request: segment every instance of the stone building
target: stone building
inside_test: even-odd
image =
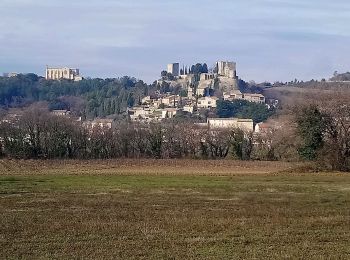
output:
[[[230,92],[224,93],[224,100],[232,101],[235,100],[239,99],[240,100],[245,100],[251,102],[259,103],[264,104],[266,100],[265,101],[265,97],[261,94],[243,93],[242,94],[239,90],[235,90]]]
[[[198,108],[205,108],[209,109],[212,108],[216,108],[217,106],[217,101],[220,99],[216,97],[203,97],[198,99],[198,103],[197,104]]]
[[[50,112],[52,113],[52,114],[56,116],[68,116],[72,113],[68,110],[54,110]]]
[[[65,67],[63,68],[51,68],[47,67],[46,69],[45,78],[48,80],[52,80],[67,79],[76,81],[80,81],[82,78],[80,75],[79,69],[74,69]]]
[[[246,93],[244,94],[243,95],[243,99],[248,101],[251,102],[259,103],[264,104],[265,102],[265,97],[261,94],[252,94]]]
[[[236,68],[236,64],[235,62],[221,61],[216,62],[217,72],[219,76],[223,76],[228,78],[232,78],[236,79],[237,77]]]
[[[215,75],[211,73],[201,73],[200,77],[200,81],[202,81],[211,80],[215,78]]]
[[[83,126],[87,129],[89,130],[93,130],[95,128],[108,129],[112,129],[112,128],[114,125],[114,120],[112,119],[98,119],[98,118],[91,121],[87,121],[83,122]]]
[[[172,64],[168,64],[167,68],[167,72],[172,74],[172,75],[176,77],[179,76],[180,68],[179,63],[170,63]]]
[[[229,118],[208,118],[207,123],[209,129],[224,129],[237,128],[242,130],[245,131],[253,132],[254,130],[254,124],[252,119],[247,119]]]

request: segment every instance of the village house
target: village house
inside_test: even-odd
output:
[[[170,118],[174,118],[179,111],[179,109],[173,108],[165,108],[167,109],[163,109],[162,112],[162,119]]]
[[[91,130],[98,127],[104,129],[112,129],[114,125],[114,120],[112,119],[93,119],[95,120],[87,121],[83,122],[83,125],[86,129]]]
[[[248,119],[228,118],[208,118],[207,121],[207,125],[209,129],[222,129],[237,128],[242,130],[245,131],[253,132],[254,130],[254,123],[252,119]]]
[[[128,110],[128,115],[129,115],[131,120],[134,121],[148,117],[148,115],[152,113],[153,110],[148,106],[139,106],[137,107],[133,107],[133,108]]]
[[[145,106],[149,106],[154,107],[156,102],[158,101],[160,95],[158,94],[155,95],[142,97],[144,98],[141,99],[141,104]]]
[[[255,129],[255,133],[260,134],[268,134],[272,133],[273,129],[273,128],[270,124],[266,123],[258,123],[257,125],[256,123]]]
[[[160,99],[160,104],[162,104],[169,107],[174,107],[178,106],[179,102],[181,101],[181,97],[178,95],[169,95],[171,96],[167,96]]]
[[[195,110],[195,106],[193,105],[186,105],[183,107],[183,111],[189,113],[193,114],[194,110]]]
[[[235,100],[245,100],[250,102],[261,103],[265,103],[265,97],[261,94],[242,93],[238,90],[234,90],[223,94],[224,100],[232,101]]]
[[[209,109],[212,108],[216,108],[217,104],[217,101],[220,99],[216,97],[203,97],[198,99],[198,103],[197,104],[198,108],[205,108]]]
[[[245,93],[244,95],[243,93],[243,99],[247,101],[252,102],[264,104],[265,102],[265,97],[261,94],[249,94]]]
[[[141,99],[142,106],[143,105],[150,105],[152,103],[152,99],[151,96],[147,96]]]
[[[223,94],[223,96],[224,100],[231,101],[235,100],[236,99],[243,99],[243,94],[238,90],[234,90]]]
[[[56,116],[68,116],[72,113],[68,110],[52,110],[51,113],[52,114]]]

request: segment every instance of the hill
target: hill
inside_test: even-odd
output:
[[[66,80],[55,81],[51,80],[46,80],[34,74],[28,74],[24,75],[20,74],[15,77],[0,77],[0,108],[13,108],[24,107],[36,102],[44,101],[48,103],[50,109],[70,109],[75,115],[90,117],[103,117],[107,115],[121,113],[138,102],[141,98],[149,93],[152,87],[137,79],[128,77],[105,79],[87,79],[77,82]]]

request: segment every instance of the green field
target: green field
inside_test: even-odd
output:
[[[112,166],[99,166],[97,162],[92,166],[85,166],[82,174],[76,174],[84,163],[75,165],[71,164],[60,167],[56,166],[18,167],[12,170],[8,167],[0,168],[0,259],[65,259],[69,258],[108,259],[350,259],[350,174],[328,173],[258,173],[251,167],[253,173],[249,173],[249,167],[244,168],[244,174],[233,167],[224,174],[215,175],[215,165],[207,164],[212,169],[205,174],[190,174],[191,167],[185,169],[186,174],[181,174],[181,168],[177,165],[153,166],[159,170],[156,174],[142,172],[148,167],[132,166],[119,168]]]

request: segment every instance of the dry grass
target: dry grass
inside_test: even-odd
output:
[[[290,171],[295,167],[304,164],[295,164],[283,162],[268,162],[224,160],[177,160],[129,159],[122,159],[118,160],[91,160],[87,161],[69,160],[64,161],[60,160],[55,161],[13,160],[0,160],[0,174],[4,175],[9,174],[13,175],[42,174],[58,174],[79,175],[83,174],[104,175],[187,175],[222,175],[251,174],[274,173],[282,171]]]
[[[350,175],[328,173],[272,174],[277,171],[288,169],[291,165],[258,163],[189,161],[124,161],[84,162],[52,162],[52,167],[45,161],[41,167],[35,162],[2,161],[0,183],[0,259],[65,259],[69,258],[102,259],[350,259]]]
[[[322,87],[315,88],[287,87],[288,86],[280,87],[275,87],[264,90],[264,94],[268,97],[278,99],[284,108],[287,106],[296,107],[303,105],[307,105],[312,103],[317,104],[325,105],[325,104],[337,102],[342,103],[346,103],[350,101],[350,88],[348,84],[342,87],[336,88],[327,88],[327,85]]]

